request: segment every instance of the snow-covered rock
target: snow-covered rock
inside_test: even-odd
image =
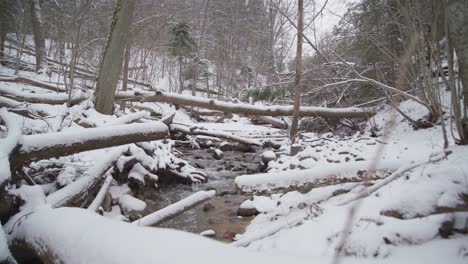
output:
[[[145,209],[147,205],[144,201],[141,200],[127,194],[126,194],[119,197],[119,204],[123,212],[127,213],[133,211],[141,211]]]
[[[271,160],[272,161],[276,159],[276,155],[273,151],[269,150],[266,151],[264,151],[261,155],[262,161],[264,164],[268,164]]]

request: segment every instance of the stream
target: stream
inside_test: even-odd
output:
[[[172,184],[160,188],[159,194],[151,199],[146,201],[148,205],[146,211],[151,212],[157,210],[180,200],[199,190],[216,189],[218,196],[189,210],[178,216],[158,226],[186,231],[198,234],[207,230],[214,230],[216,234],[213,238],[226,242],[231,242],[235,234],[240,234],[244,232],[252,217],[241,217],[236,215],[240,204],[251,196],[242,195],[235,192],[234,178],[239,175],[257,173],[261,171],[262,162],[260,157],[257,153],[253,152],[225,151],[222,159],[216,160],[207,149],[199,149],[179,148],[177,149],[181,154],[181,158],[188,161],[194,166],[206,173],[208,177],[208,182],[204,184],[194,185]]]

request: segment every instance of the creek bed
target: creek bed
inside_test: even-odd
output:
[[[257,173],[261,170],[261,157],[256,153],[232,151],[226,151],[223,158],[219,160],[214,159],[208,149],[199,149],[177,148],[181,153],[180,157],[188,161],[194,166],[205,172],[208,177],[208,183],[196,185],[189,185],[173,184],[164,186],[160,189],[157,201],[148,204],[148,210],[154,211],[178,201],[199,190],[212,189],[216,189],[218,194],[223,194],[208,201],[189,210],[165,223],[161,224],[160,227],[182,230],[198,234],[207,230],[214,230],[216,233],[215,239],[227,242],[231,242],[234,235],[243,233],[246,226],[250,223],[251,217],[241,217],[237,216],[237,211],[241,203],[251,197],[235,192],[234,178],[239,175]]]

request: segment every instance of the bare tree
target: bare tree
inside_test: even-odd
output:
[[[44,35],[43,22],[41,12],[41,8],[38,0],[31,0],[31,17],[32,27],[35,45],[36,65],[36,72],[40,73],[43,68],[47,66],[46,54],[45,45],[45,39]]]
[[[296,62],[296,69],[294,87],[294,110],[293,115],[290,132],[290,137],[291,143],[294,143],[297,135],[301,100],[301,84],[300,86],[302,72],[302,68],[301,61],[302,53],[303,31],[303,15],[304,11],[303,4],[303,0],[298,0],[298,12],[297,35],[297,39]]]
[[[129,27],[135,5],[135,1],[129,0],[117,0],[115,4],[115,8],[110,27],[108,39],[102,58],[96,87],[95,98],[94,97],[95,109],[99,112],[105,114],[113,114],[115,92],[121,71],[124,58],[125,47],[127,42]]]
[[[455,85],[451,85],[452,93],[453,93],[452,102],[454,109],[455,122],[458,123],[458,130],[460,138],[459,142],[462,144],[468,144],[468,65],[468,26],[467,28],[468,19],[467,15],[468,9],[468,2],[461,0],[452,0],[454,1],[449,1],[446,10],[446,15],[448,27],[449,43],[449,60],[451,60],[451,64],[453,64],[453,47],[455,50],[457,55],[459,68],[459,75],[463,88],[462,93],[462,98],[458,98]],[[463,103],[459,103],[461,99]]]

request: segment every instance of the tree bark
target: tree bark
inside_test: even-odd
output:
[[[114,107],[114,99],[116,87],[118,82],[124,57],[124,52],[127,41],[129,28],[135,4],[135,1],[131,0],[117,0],[115,4],[115,9],[110,27],[108,40],[104,52],[101,63],[96,87],[96,91],[94,100],[96,112],[97,111],[103,114],[112,114]]]
[[[302,67],[301,63],[302,59],[302,53],[303,31],[303,0],[298,0],[298,16],[297,35],[297,39],[296,62],[296,68],[294,88],[295,89],[294,94],[294,106],[293,115],[290,132],[290,137],[291,143],[294,143],[297,135],[298,125],[300,113],[301,95],[301,83]]]
[[[148,93],[143,94],[139,93],[118,93],[116,98],[122,100],[126,100],[142,102],[157,102],[166,103],[183,106],[190,106],[203,108],[220,111],[226,113],[233,113],[242,114],[248,116],[255,116],[259,115],[264,116],[293,116],[293,106],[266,106],[266,107],[240,103],[233,103],[225,102],[213,99],[209,99],[171,93],[167,93],[158,91],[154,96]],[[336,108],[314,107],[301,107],[299,114],[301,116],[305,116],[329,118],[368,118],[376,112],[371,109],[355,108]]]
[[[461,133],[462,138],[460,143],[464,144],[468,144],[468,115],[467,117],[468,109],[468,26],[467,28],[468,20],[468,2],[464,0],[449,0],[446,10],[446,15],[449,31],[449,41],[453,46],[457,54],[459,70],[459,75],[463,88],[461,102],[462,100],[461,114],[463,117],[461,119]]]
[[[127,45],[125,51],[125,55],[123,69],[122,76],[123,74],[122,87],[122,91],[126,91],[128,86],[128,78],[129,66],[130,54],[131,50],[130,43],[127,43]],[[123,111],[125,111],[126,103],[125,101],[122,101],[120,105],[120,109]]]
[[[146,124],[140,124],[136,127],[135,124],[114,126],[101,128],[91,128],[73,132],[62,132],[32,135],[27,135],[22,137],[22,145],[10,156],[10,162],[12,171],[29,162],[46,159],[70,155],[76,153],[138,142],[158,140],[163,139],[168,137],[168,129],[166,125],[160,122],[153,122]]]
[[[35,45],[36,67],[36,72],[40,73],[43,68],[47,66],[46,54],[45,45],[45,40],[43,28],[43,23],[41,15],[41,9],[39,4],[39,0],[31,0],[31,22]]]

